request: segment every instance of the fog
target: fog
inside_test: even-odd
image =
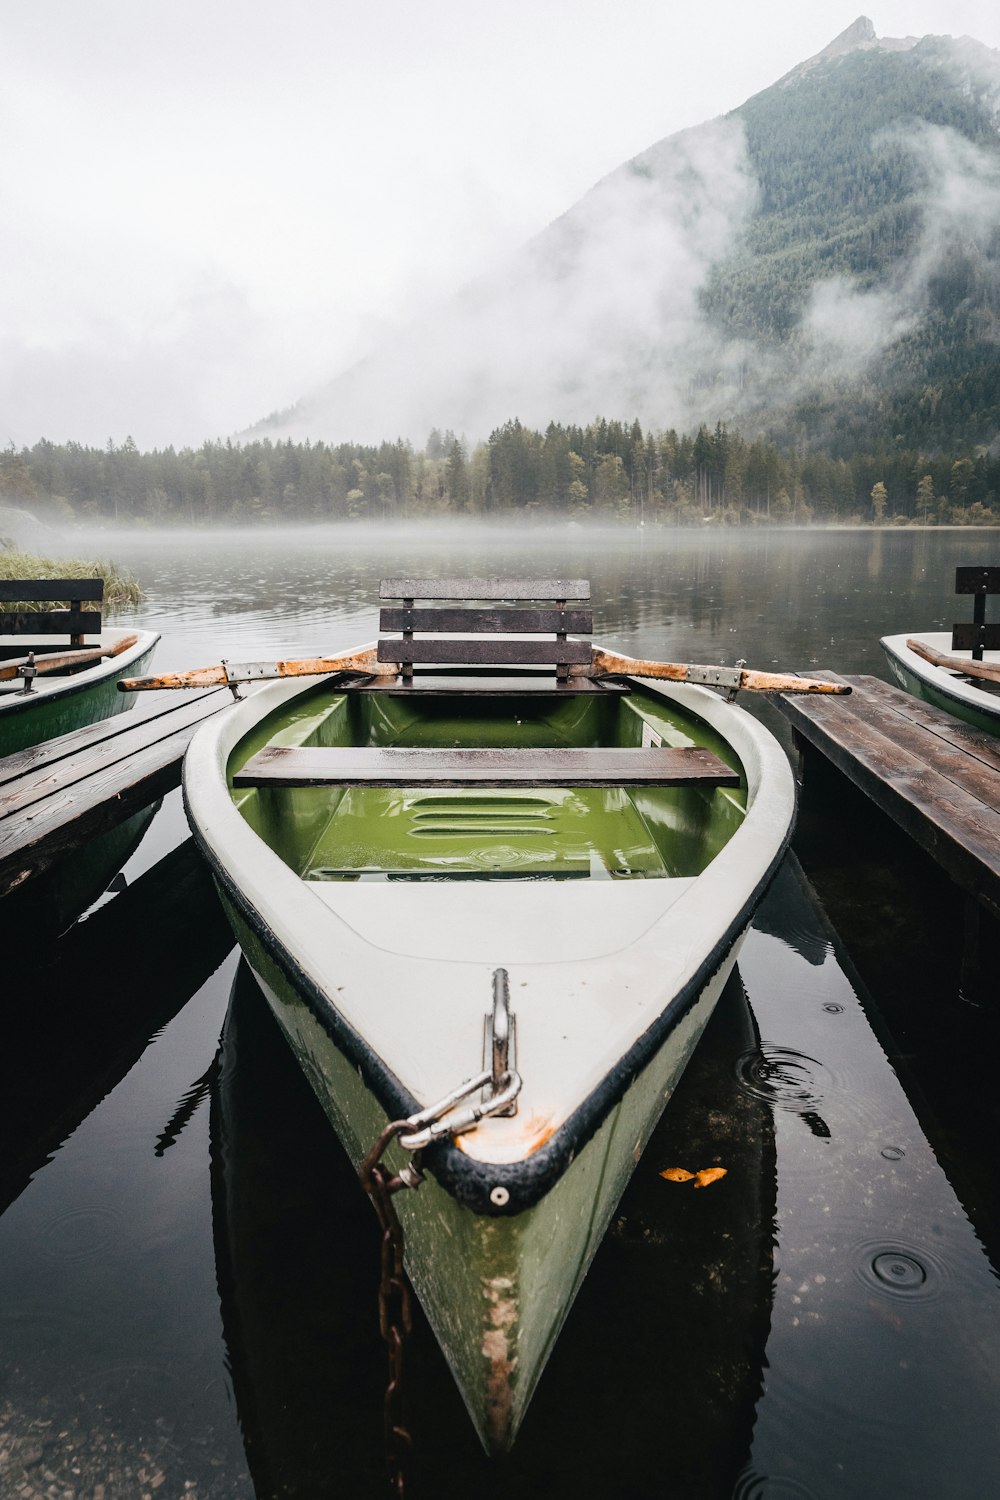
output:
[[[510,416],[543,428],[549,420],[586,421],[598,414],[652,417],[681,408],[694,358],[704,354],[706,333],[698,298],[710,267],[733,246],[757,198],[749,172],[742,126],[737,120],[720,120],[685,133],[606,178],[572,210],[512,260],[499,277],[466,288],[460,296],[296,410],[275,429],[298,437],[315,436],[332,429],[365,442],[398,433],[415,438],[438,424],[479,439]]]
[[[868,290],[848,278],[836,277],[817,285],[803,318],[803,329],[810,348],[801,373],[817,380],[824,369],[846,377],[866,371],[895,341],[917,326],[928,310],[930,283],[957,247],[977,253],[982,272],[999,291],[996,262],[986,261],[985,254],[1000,228],[1000,163],[995,153],[976,146],[953,130],[922,124],[905,132],[893,132],[877,144],[903,146],[913,157],[924,180],[921,233],[914,251],[903,263],[890,287]],[[997,83],[1000,88],[1000,59],[997,60]]]
[[[4,153],[0,165],[5,214],[0,283],[0,443],[137,441],[141,447],[190,444],[247,430],[269,412],[301,404],[287,430],[319,438],[425,437],[431,424],[483,437],[496,421],[590,420],[597,411],[678,424],[708,408],[703,368],[738,366],[744,350],[712,345],[698,298],[712,265],[735,247],[756,198],[738,127],[720,117],[827,45],[854,17],[830,0],[805,8],[785,0],[750,9],[732,0],[708,0],[694,11],[655,0],[622,0],[612,21],[600,0],[506,0],[496,8],[454,0],[384,0],[378,7],[290,0],[279,16],[258,0],[198,6],[192,1],[54,0],[5,15]],[[931,233],[910,279],[874,300],[848,283],[820,288],[804,322],[803,352],[850,371],[917,316],[936,247]],[[871,16],[880,35],[969,34],[1000,45],[1000,12],[981,0],[886,0]],[[984,165],[962,157],[960,146],[923,141],[930,199],[959,221]],[[702,361],[692,401],[692,357]]]
[[[510,417],[543,430],[550,420],[584,424],[597,415],[686,430],[722,419],[753,425],[758,415],[787,407],[789,390],[801,397],[865,376],[929,314],[930,285],[958,247],[977,258],[977,275],[990,281],[993,305],[1000,295],[997,262],[986,254],[1000,229],[1000,175],[997,155],[948,128],[920,124],[887,132],[872,142],[875,158],[902,150],[915,166],[921,229],[913,251],[898,264],[889,284],[873,288],[858,277],[834,276],[816,283],[792,338],[779,347],[724,340],[704,309],[702,296],[713,268],[738,251],[759,197],[740,116],[730,116],[672,136],[610,175],[491,280],[467,287],[459,297],[283,416],[256,430],[300,438],[330,435],[373,441],[398,434],[418,439],[433,426],[446,426],[476,441]],[[1000,54],[979,49],[973,59],[1000,101]]]

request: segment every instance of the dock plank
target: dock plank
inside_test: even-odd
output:
[[[961,793],[967,794],[1000,812],[1000,745],[994,739],[992,749],[985,743],[989,738],[983,734],[977,744],[963,744],[934,711],[913,717],[907,710],[908,695],[896,689],[900,702],[881,692],[879,679],[859,679],[854,680],[850,711],[858,718],[891,741],[898,749],[914,756],[927,769],[943,777]],[[965,800],[956,795],[957,802]]]
[[[842,678],[825,671],[826,679],[847,681],[853,688],[850,698],[781,696],[777,703],[799,735],[877,804],[963,888],[1000,913],[1000,774],[996,751],[974,731],[965,732],[955,721],[874,678]]]
[[[0,897],[47,869],[66,854],[156,801],[179,784],[184,751],[199,724],[232,702],[227,691],[221,689],[120,728],[117,718],[50,741],[46,754],[29,763],[21,778],[8,779],[0,799]],[[105,732],[103,736],[93,733],[100,726]],[[22,752],[9,760],[22,760]]]
[[[150,725],[166,716],[175,715],[185,707],[227,690],[211,689],[208,693],[186,694],[181,704],[169,693],[157,709],[140,715],[133,709],[127,709],[110,718],[99,720],[63,735],[26,748],[0,759],[0,788],[29,772],[51,765],[69,756],[74,756],[87,747],[132,731],[140,725]],[[224,706],[220,698],[219,705]]]
[[[195,700],[173,705],[170,711],[151,719],[133,719],[127,726],[119,727],[120,716],[103,722],[106,734],[76,741],[76,732],[59,738],[66,743],[52,742],[57,751],[44,763],[26,771],[0,788],[0,821],[42,800],[87,780],[103,770],[126,762],[138,751],[184,731],[192,732],[204,719],[232,701],[226,689],[218,689]],[[208,698],[216,700],[209,705]]]
[[[898,687],[871,676],[863,676],[851,679],[857,693],[875,694],[901,718],[927,731],[937,739],[1000,773],[1000,739],[930,706],[922,700]]]

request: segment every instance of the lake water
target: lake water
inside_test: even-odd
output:
[[[893,837],[830,791],[806,804],[795,849],[760,912],[724,1001],[640,1165],[560,1339],[510,1459],[485,1460],[431,1335],[418,1315],[410,1363],[418,1455],[412,1494],[587,1500],[878,1500],[986,1496],[1000,1487],[1000,1300],[995,1180],[997,999],[960,993],[946,921],[948,895]],[[183,845],[187,830],[177,793],[165,801],[109,894],[55,946],[42,945],[4,1004],[8,1027],[0,1067],[0,1497],[87,1500],[375,1497],[385,1494],[380,1438],[384,1356],[376,1325],[377,1234],[374,1215],[232,946],[203,870]],[[135,621],[162,631],[157,670],[270,656],[327,654],[374,636],[381,574],[544,573],[592,579],[597,638],[632,655],[792,669],[827,667],[888,677],[878,636],[967,617],[952,591],[956,564],[997,562],[994,535],[975,531],[606,533],[570,527],[557,532],[347,531],[73,537],[72,547],[130,564],[146,591]],[[721,1139],[733,1168],[711,1192],[686,1196],[657,1175]],[[773,709],[752,707],[783,734]]]

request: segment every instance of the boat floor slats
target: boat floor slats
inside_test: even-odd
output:
[[[627,684],[608,680],[574,677],[565,681],[546,676],[503,677],[423,674],[408,680],[397,678],[372,678],[347,686],[342,690],[352,693],[379,693],[394,696],[422,695],[451,697],[492,695],[515,696],[566,696],[607,693],[619,696],[632,691]]]
[[[0,760],[0,896],[51,865],[57,858],[123,821],[179,784],[182,759],[189,740],[200,723],[232,702],[226,689],[217,689],[142,720],[127,712]]]
[[[1000,911],[1000,742],[874,677],[842,677],[826,671],[817,675],[851,684],[851,697],[779,697],[776,701],[804,743],[818,751],[884,811],[960,885]]]
[[[256,753],[234,778],[234,786],[358,786],[471,787],[572,786],[596,788],[647,785],[739,786],[739,775],[712,753],[699,747],[665,747],[641,749],[588,748],[515,750],[481,749],[418,749],[391,747],[271,747]]]

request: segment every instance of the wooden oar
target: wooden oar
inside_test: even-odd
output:
[[[194,669],[183,672],[119,680],[118,686],[121,691],[134,691],[150,689],[199,688],[258,680],[338,673],[350,673],[371,676],[396,676],[399,664],[377,662],[375,647],[343,656],[235,664],[226,662],[218,666]]]
[[[851,692],[850,685],[791,675],[763,672],[746,669],[644,661],[593,649],[591,661],[571,668],[571,675],[594,677],[625,675],[700,683],[738,691],[845,694]],[[275,678],[343,673],[371,676],[397,676],[400,664],[378,661],[374,647],[364,651],[339,657],[221,665],[169,674],[119,680],[118,687],[123,691],[169,688],[202,688]]]
[[[936,666],[972,677],[978,677],[988,681],[1000,682],[1000,664],[989,663],[956,657],[937,652],[916,639],[907,639],[906,646],[914,653]]]
[[[787,674],[764,672],[739,667],[707,666],[639,660],[594,648],[590,666],[571,667],[571,675],[578,674],[594,677],[607,676],[628,676],[695,683],[726,688],[733,692],[741,690],[760,692],[848,694],[852,691],[849,684]]]
[[[138,635],[130,633],[112,646],[90,648],[53,655],[34,656],[34,665],[37,673],[41,674],[69,667],[88,664],[107,657],[114,657],[138,642]],[[28,665],[29,657],[25,657],[7,660],[0,663],[0,680],[16,679],[20,667]]]

